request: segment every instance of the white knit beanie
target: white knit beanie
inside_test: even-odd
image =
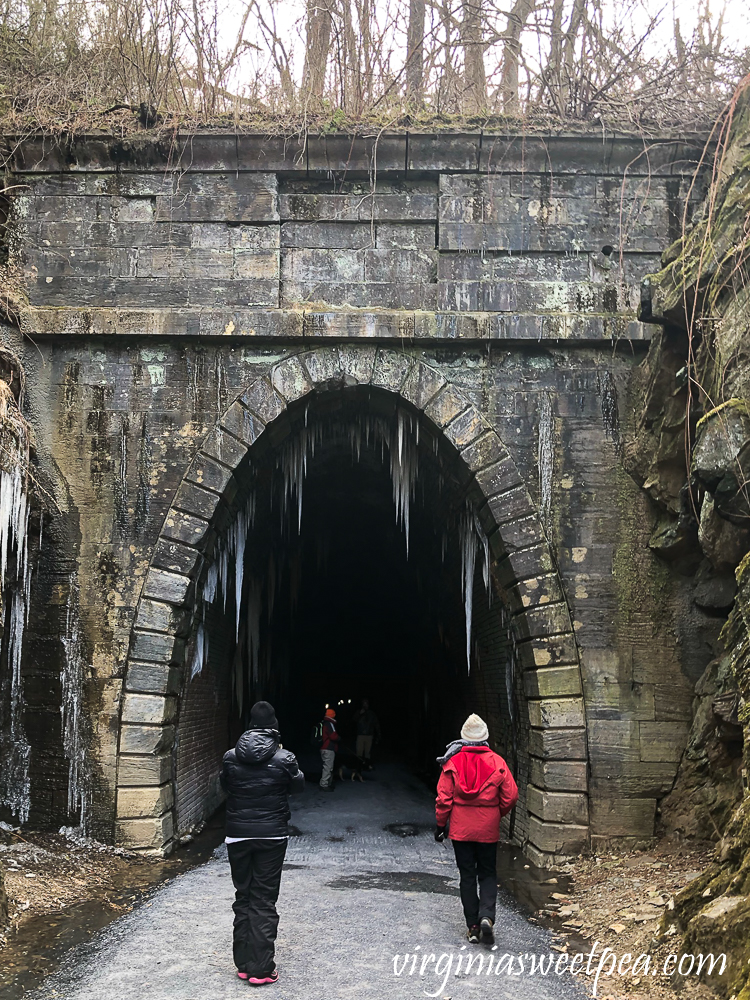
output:
[[[489,734],[487,724],[476,714],[471,714],[464,724],[461,730],[461,738],[471,742],[483,742],[488,740]]]

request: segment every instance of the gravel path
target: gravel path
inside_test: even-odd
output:
[[[527,922],[507,898],[498,909],[496,951],[466,945],[452,849],[433,842],[433,799],[421,783],[391,767],[376,770],[364,784],[345,782],[329,795],[309,783],[304,795],[294,800],[293,822],[302,835],[291,838],[279,902],[281,919],[277,948],[280,982],[263,993],[282,1000],[420,998],[428,995],[455,1000],[487,998],[515,1000],[583,997],[583,989],[567,974],[507,976],[507,962],[498,976],[494,970],[503,954],[550,954],[550,935]],[[229,1000],[246,994],[249,987],[235,978],[231,956],[232,886],[225,848],[220,847],[210,862],[175,879],[156,893],[149,902],[112,924],[96,940],[72,953],[60,970],[29,996],[39,1000]],[[468,954],[484,958],[485,971],[463,973]],[[416,963],[409,959],[401,975],[394,975],[394,956],[400,970],[405,954],[420,956]],[[384,827],[413,823],[418,833],[408,827],[394,834]],[[429,957],[424,976],[419,975],[422,954]],[[461,957],[460,975],[453,974]],[[485,972],[492,957],[492,973]]]

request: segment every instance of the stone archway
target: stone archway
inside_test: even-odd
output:
[[[290,356],[253,382],[229,407],[196,454],[173,499],[147,572],[132,631],[121,710],[118,754],[117,841],[135,848],[167,850],[173,835],[173,743],[193,593],[211,542],[217,510],[233,488],[233,473],[269,425],[291,404],[317,389],[362,385],[376,387],[400,397],[426,416],[457,451],[484,499],[479,514],[488,537],[497,575],[510,597],[528,711],[531,769],[527,800],[529,815],[529,854],[539,863],[580,852],[588,838],[587,753],[585,720],[578,652],[567,604],[537,511],[515,464],[495,430],[462,391],[431,366],[404,352],[371,346],[345,345],[324,347]]]

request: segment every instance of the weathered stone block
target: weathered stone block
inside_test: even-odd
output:
[[[152,560],[152,568],[164,569],[174,573],[178,573],[187,576],[191,574],[202,557],[200,552],[196,548],[164,538],[160,538],[156,546]]]
[[[519,519],[536,512],[530,496],[524,485],[520,485],[506,492],[487,498],[487,505],[496,524],[502,525],[507,522]]]
[[[459,449],[464,448],[477,439],[486,430],[488,425],[482,416],[474,407],[470,407],[447,425],[444,430],[446,437]]]
[[[172,754],[166,754],[159,756],[148,755],[136,756],[121,754],[119,758],[117,781],[120,787],[131,786],[161,785],[170,780],[172,773]]]
[[[337,346],[321,348],[304,354],[299,357],[306,369],[311,381],[315,385],[320,385],[341,378],[342,373]]]
[[[288,403],[292,402],[302,397],[311,391],[312,385],[304,366],[297,356],[291,356],[273,368],[271,374],[271,383],[278,394]]]
[[[594,719],[588,721],[588,732],[592,758],[597,760],[600,766],[613,775],[626,773],[632,764],[640,761],[639,722],[624,720],[600,720]]]
[[[508,492],[522,485],[522,479],[514,462],[504,451],[499,455],[497,455],[500,440],[496,439],[495,451],[497,460],[490,465],[479,469],[476,473],[476,481],[488,499]]]
[[[510,591],[509,606],[513,612],[523,609],[532,608],[563,601],[564,597],[558,575],[553,572],[542,575],[528,577],[520,581],[510,578],[512,571],[508,560],[504,560],[505,566],[502,579],[507,580]]]
[[[650,761],[679,762],[686,745],[689,727],[686,722],[639,722],[640,757],[641,761]]]
[[[268,424],[281,414],[286,407],[285,401],[275,390],[268,378],[259,378],[245,392],[241,398],[242,402],[250,411],[258,416],[264,423]]]
[[[185,601],[191,582],[189,578],[179,574],[172,573],[151,567],[149,570],[144,587],[144,596],[173,604],[181,604]]]
[[[174,801],[173,788],[171,782],[161,786],[127,787],[119,787],[117,794],[117,814],[118,820],[132,818],[161,817],[166,811],[171,809]]]
[[[493,430],[492,429],[461,450],[461,456],[468,468],[477,473],[488,468],[507,456],[498,436]],[[483,492],[488,495],[483,486]]]
[[[227,431],[248,447],[253,444],[264,430],[265,424],[254,415],[239,401],[235,401],[222,416],[219,427]]]
[[[616,719],[625,718],[648,721],[654,721],[654,686],[649,684],[613,683],[605,680],[594,684],[586,683],[586,700],[589,719]]]
[[[546,540],[537,514],[516,518],[503,524],[500,530],[504,551],[510,556],[517,550],[539,545]]]
[[[393,393],[399,392],[414,364],[414,359],[408,355],[392,350],[380,349],[377,353],[371,380],[372,385],[382,387]]]
[[[184,653],[184,641],[171,635],[165,634],[145,632],[134,630],[130,654],[132,659],[146,662],[167,663],[178,661]]]
[[[512,552],[498,564],[498,579],[508,588],[518,581],[523,581],[529,578],[545,578],[556,570],[554,566],[547,544],[543,544]],[[519,587],[518,594],[519,598],[523,604],[522,598],[525,591]],[[553,587],[550,582],[550,595]]]
[[[552,698],[539,701],[531,700],[527,703],[528,707],[529,721],[532,726],[542,728],[569,728],[585,726],[585,716],[583,698],[565,697],[563,698]]]
[[[376,227],[376,244],[379,249],[436,249],[437,233],[435,224],[430,222],[401,224],[385,223],[380,222]]]
[[[531,758],[530,767],[530,780],[536,787],[553,791],[564,791],[585,792],[587,788],[587,761],[540,760],[536,758]]]
[[[345,377],[353,379],[356,383],[365,384],[369,383],[372,378],[377,350],[374,346],[354,344],[341,344],[339,348],[339,357],[341,370]]]
[[[623,798],[620,794],[610,798],[597,794],[590,803],[591,834],[615,836],[631,836],[652,837],[654,833],[656,798]]]
[[[557,824],[543,821],[530,814],[529,819],[529,842],[540,851],[561,856],[572,856],[581,854],[587,846],[589,829],[587,825]]]
[[[526,670],[523,675],[524,689],[527,697],[531,699],[577,696],[582,694],[580,671],[577,665]]]
[[[541,819],[550,822],[587,826],[589,821],[588,796],[583,794],[542,790],[529,784],[527,791],[527,804],[529,813]]]
[[[162,725],[173,720],[177,710],[177,698],[169,696],[166,697],[152,694],[126,693],[123,699],[122,718],[123,723],[129,723],[153,725]]]
[[[286,248],[362,249],[373,247],[375,243],[375,229],[366,223],[338,222],[319,222],[286,222],[281,224],[281,247]]]
[[[557,634],[571,632],[571,622],[567,603],[563,602],[556,604],[544,605],[534,608],[529,608],[513,617],[519,638],[540,638]]]
[[[562,759],[582,761],[587,760],[588,755],[587,751],[586,732],[582,729],[530,729],[529,734],[529,753],[533,756],[543,760]]]
[[[171,810],[157,818],[140,818],[117,820],[115,831],[115,839],[117,844],[126,848],[159,851],[173,837],[173,816]]]
[[[460,391],[449,383],[430,402],[425,409],[426,416],[434,422],[437,427],[442,429],[460,414],[467,410],[470,404],[467,398]]]
[[[135,661],[129,661],[126,676],[126,690],[135,692],[165,695],[179,694],[182,672],[181,668],[173,664],[155,663],[143,663]]]
[[[232,470],[236,469],[245,457],[249,447],[219,426],[206,438],[201,451]]]
[[[272,222],[278,220],[276,174],[259,172],[233,175],[207,173],[181,174],[173,196],[157,196],[156,219],[161,221],[182,222]]]
[[[123,724],[121,728],[120,741],[120,753],[141,755],[146,754],[159,755],[171,749],[174,743],[175,731],[174,726]]]
[[[200,454],[193,460],[185,478],[221,495],[225,494],[232,478],[232,472],[225,467],[206,455]]]
[[[418,410],[424,410],[430,402],[447,383],[446,379],[435,369],[423,363],[417,363],[410,372],[400,390],[402,396],[414,405]]]
[[[524,669],[533,669],[539,667],[548,667],[578,664],[578,653],[575,638],[571,631],[557,635],[546,637],[540,637],[520,642],[517,647],[519,661]]]
[[[206,521],[210,521],[214,515],[220,502],[220,497],[214,492],[207,490],[192,482],[185,480],[180,484],[173,501],[173,507]],[[191,539],[187,541],[191,544],[195,544]]]
[[[182,608],[177,608],[173,605],[144,597],[139,604],[135,622],[136,627],[146,630],[175,634],[181,626],[184,615]]]

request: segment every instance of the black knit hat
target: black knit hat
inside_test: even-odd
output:
[[[262,729],[278,729],[278,723],[273,705],[265,701],[259,701],[251,708],[250,721],[251,728]]]

